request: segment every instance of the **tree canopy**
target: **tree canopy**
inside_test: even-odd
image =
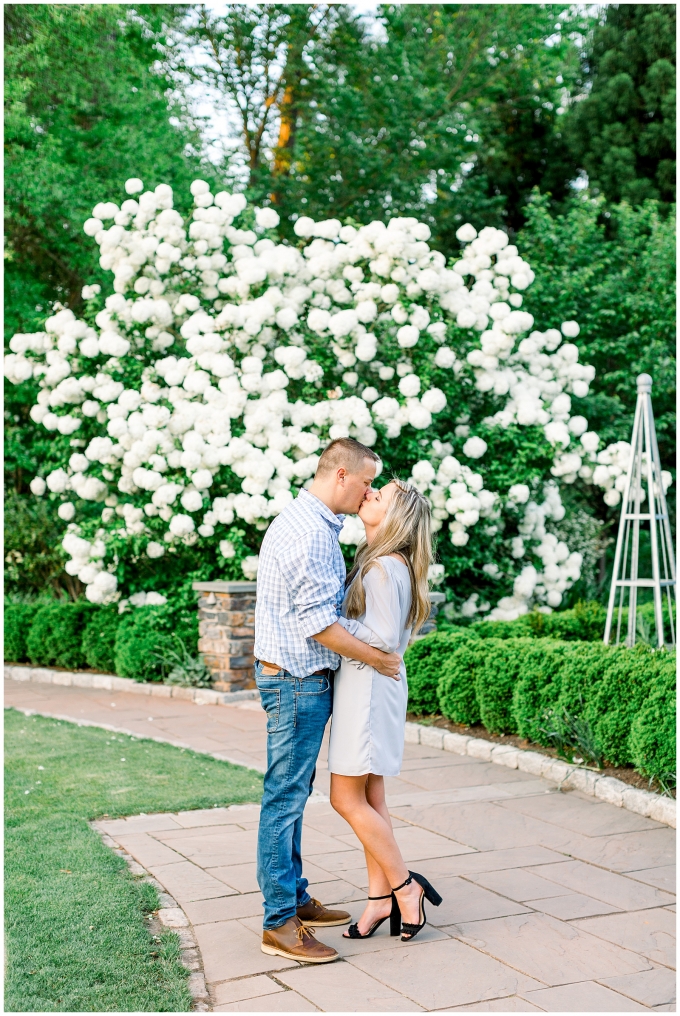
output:
[[[676,121],[675,78],[676,46],[676,12],[674,4],[612,4],[607,7],[603,23],[595,29],[592,48],[587,60],[586,84],[591,87],[588,96],[576,105],[569,119],[569,136],[576,159],[587,172],[592,187],[614,203],[624,199],[635,205],[651,198],[667,202],[675,201],[675,143]]]
[[[81,228],[95,203],[127,177],[141,175],[185,186],[199,167],[200,138],[179,100],[170,101],[166,95],[172,83],[158,68],[159,44],[186,9],[182,5],[58,4],[12,4],[5,6],[5,157],[7,326],[28,329],[55,298],[72,307],[79,304],[82,284],[96,276],[99,268]]]

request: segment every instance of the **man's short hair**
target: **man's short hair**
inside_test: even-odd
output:
[[[343,467],[351,474],[358,473],[366,460],[378,463],[379,457],[370,448],[351,438],[340,438],[330,442],[321,455],[316,472],[316,476],[325,476]]]

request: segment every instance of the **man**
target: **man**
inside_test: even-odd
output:
[[[318,941],[310,929],[349,924],[349,912],[327,909],[307,894],[307,880],[302,877],[301,842],[303,811],[313,785],[316,761],[332,705],[332,676],[343,655],[358,660],[390,677],[397,675],[401,658],[395,653],[385,653],[362,642],[349,633],[358,623],[340,617],[346,571],[338,539],[345,513],[357,513],[374,478],[378,457],[368,448],[349,438],[332,441],[322,454],[313,483],[277,517],[267,531],[260,551],[255,626],[255,675],[263,706],[267,713],[268,753],[258,839],[258,882],[264,897],[264,928],[261,951],[305,962],[323,963],[338,959],[336,950]]]

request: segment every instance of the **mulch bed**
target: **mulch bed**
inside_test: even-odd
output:
[[[407,717],[409,721],[442,728],[451,732],[492,741],[496,743],[509,745],[524,750],[534,750],[556,759],[561,758],[555,749],[532,742],[517,735],[507,734],[499,735],[490,733],[482,724],[469,727],[456,724],[440,715],[416,715],[408,712]],[[602,775],[618,779],[638,789],[647,790],[657,793],[664,793],[655,778],[651,781],[631,767],[618,767],[609,765],[605,762],[603,768],[599,771]],[[676,797],[675,788],[669,796]]]

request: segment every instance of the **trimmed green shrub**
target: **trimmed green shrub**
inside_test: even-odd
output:
[[[170,654],[177,651],[177,637],[191,652],[195,650],[198,637],[198,626],[197,611],[179,610],[170,605],[135,608],[131,613],[123,615],[115,636],[114,662],[116,674],[139,681],[161,681],[168,667],[163,662],[163,657],[170,659]]]
[[[520,676],[527,651],[535,644],[533,639],[519,638],[509,640],[490,638],[485,641],[483,660],[476,672],[476,692],[481,721],[492,734],[516,733],[516,723],[513,711],[513,693]]]
[[[9,662],[23,662],[28,661],[27,638],[36,610],[34,604],[6,604],[4,610],[4,658]]]
[[[408,710],[416,714],[438,713],[439,706],[437,694],[437,688],[445,662],[449,659],[452,648],[468,638],[467,631],[459,632],[433,633],[417,641],[407,649],[404,658],[407,673],[408,689]]]
[[[513,693],[513,704],[512,708],[517,731],[520,735],[533,741],[540,741],[542,719],[549,710],[556,708],[560,692],[560,673],[565,653],[572,652],[577,644],[569,645],[550,639],[535,639],[527,647],[521,672]]]
[[[604,759],[613,765],[625,765],[633,763],[629,740],[633,723],[642,705],[658,678],[658,654],[645,645],[639,645],[632,649],[621,646],[606,648],[602,671],[602,678],[593,692],[587,708],[587,715],[594,730],[598,747]]]
[[[115,641],[117,632],[121,619],[116,605],[109,607],[101,607],[93,613],[84,630],[82,641],[83,654],[87,663],[90,667],[100,671],[115,673]]]
[[[599,641],[559,641],[554,638],[507,638],[495,637],[477,638],[470,627],[457,633],[436,633],[415,644],[407,653],[411,709],[420,712],[440,712],[454,722],[470,726],[481,720],[491,733],[517,733],[534,742],[554,747],[566,757],[579,756],[589,764],[631,765],[671,786],[675,769],[675,696],[674,673],[675,653],[640,644],[631,650],[623,646],[606,646]]]
[[[443,666],[437,689],[437,696],[440,710],[443,715],[455,723],[471,726],[480,722],[480,714],[476,691],[476,676],[483,663],[487,648],[486,644],[483,640],[473,639],[461,639],[458,643],[453,645]]]
[[[631,760],[639,771],[651,777],[655,777],[667,785],[674,785],[677,770],[676,757],[676,652],[657,652],[657,676],[654,686],[633,722],[629,740]]]
[[[98,608],[87,601],[80,601],[73,603],[54,603],[41,606],[36,610],[27,639],[27,654],[32,663],[45,666],[54,665],[70,669],[77,669],[86,665],[86,661],[82,647],[83,632],[89,619]]]

